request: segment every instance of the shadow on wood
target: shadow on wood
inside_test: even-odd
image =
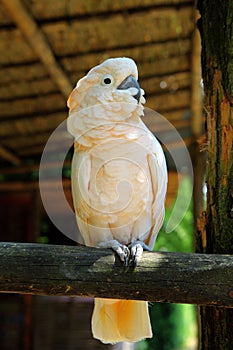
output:
[[[136,268],[123,266],[111,250],[106,250],[87,247],[79,247],[18,243],[0,243],[0,292],[65,296],[81,296],[145,300],[161,302],[188,303],[202,305],[213,305],[233,307],[233,257],[226,255],[216,255],[181,253],[155,252],[145,252],[140,265]]]

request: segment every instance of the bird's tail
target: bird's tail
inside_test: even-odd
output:
[[[101,340],[104,343],[115,343],[124,341],[133,342],[139,341],[145,338],[152,338],[152,333],[148,310],[148,303],[145,301],[125,300],[111,299],[103,299],[95,298],[95,305],[92,318],[92,330],[94,338]]]

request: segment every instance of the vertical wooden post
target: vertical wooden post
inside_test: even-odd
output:
[[[233,254],[233,149],[233,4],[232,0],[198,0],[198,6],[201,16],[199,23],[202,41],[202,70],[206,101],[207,121],[207,141],[208,145],[207,168],[207,188],[208,192],[207,203],[206,222],[203,226],[204,234],[206,233],[206,253],[229,254]],[[201,349],[222,350],[228,350],[233,348],[233,331],[232,327],[233,313],[233,309],[216,307],[210,307],[204,306],[200,308],[201,328]]]

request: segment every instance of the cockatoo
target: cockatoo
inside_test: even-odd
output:
[[[113,248],[125,265],[132,264],[136,266],[139,262],[144,249],[152,249],[157,235],[163,222],[164,214],[164,204],[167,182],[167,170],[163,151],[158,141],[147,128],[140,118],[143,114],[144,91],[139,87],[137,66],[131,58],[112,58],[93,68],[79,81],[68,99],[69,115],[67,122],[68,130],[75,138],[72,166],[72,192],[77,223],[86,246]],[[133,342],[152,337],[152,333],[148,310],[147,301],[107,299],[96,298],[92,319],[92,332],[94,337],[105,343],[115,343],[124,341]]]

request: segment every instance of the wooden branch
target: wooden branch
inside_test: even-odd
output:
[[[21,163],[21,159],[19,158],[11,152],[2,146],[0,146],[0,158],[4,159],[15,165],[20,165]]]
[[[130,267],[123,267],[111,251],[93,248],[16,243],[0,243],[0,292],[47,295],[68,296],[83,295],[81,296],[146,300],[163,302],[186,303],[224,306],[233,307],[233,257],[225,255],[214,255],[181,253],[149,252],[144,253],[140,266],[134,269]]]
[[[2,0],[2,1],[8,12],[28,41],[33,49],[36,53],[42,62],[54,81],[58,86],[66,99],[73,87],[69,80],[69,79],[61,67],[57,62],[44,34],[39,28],[37,24],[31,15],[23,4],[20,0]]]

